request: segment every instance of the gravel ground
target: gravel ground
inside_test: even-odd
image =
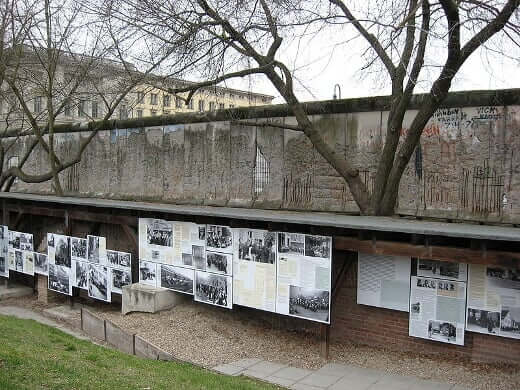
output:
[[[132,313],[122,317],[118,305],[89,304],[88,308],[130,332],[136,333],[180,359],[186,360],[206,367],[210,367],[248,357],[256,357],[297,367],[313,369],[321,367],[325,362],[319,355],[319,341],[313,336],[306,333],[271,329],[269,325],[256,320],[247,318],[243,313],[225,310],[198,303],[190,302],[180,305],[171,310],[153,314],[143,313]],[[478,390],[520,390],[520,371],[518,366],[510,366],[468,363],[450,358],[416,356],[378,348],[334,343],[330,345],[330,361],[383,370],[391,374],[416,376],[421,378],[460,385],[467,388]],[[49,307],[39,303],[33,298],[1,301],[1,305],[14,304],[32,308],[39,311]],[[68,321],[69,325],[73,326],[79,324],[79,316]]]

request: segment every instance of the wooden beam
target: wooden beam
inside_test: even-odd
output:
[[[139,252],[138,249],[138,240],[137,233],[129,226],[125,224],[121,224],[121,226],[123,230],[129,239],[133,246],[136,254]]]
[[[399,256],[408,256],[426,259],[438,260],[452,262],[461,262],[473,264],[481,264],[498,265],[508,267],[516,266],[520,260],[520,253],[516,252],[508,252],[504,251],[475,249],[432,245],[427,241],[425,246],[401,242],[381,241],[377,241],[375,248],[371,241],[361,240],[349,237],[335,237],[334,242],[335,248],[339,250],[345,250],[356,251],[371,254],[375,254]]]
[[[330,333],[330,325],[326,324],[320,324],[320,356],[326,360],[328,360],[329,356]]]

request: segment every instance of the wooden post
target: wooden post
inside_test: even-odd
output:
[[[330,329],[330,325],[325,324],[321,324],[320,327],[320,356],[326,360],[328,360],[329,356],[329,349]]]

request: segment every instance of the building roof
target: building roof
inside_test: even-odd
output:
[[[320,212],[314,212],[258,209],[191,205],[182,205],[128,201],[95,198],[67,197],[21,193],[14,193],[0,192],[0,199],[5,199],[51,203],[66,205],[149,212],[206,217],[225,218],[243,220],[305,225],[334,228],[403,233],[424,235],[485,240],[495,240],[520,242],[520,228],[501,226],[493,226],[464,223],[454,223],[412,220],[392,217],[359,216]]]

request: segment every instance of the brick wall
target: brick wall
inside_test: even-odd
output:
[[[357,304],[357,263],[350,267],[348,274],[333,306],[331,330],[331,337],[333,341],[346,342],[387,348],[392,350],[407,351],[416,353],[449,355],[460,359],[484,362],[500,362],[520,364],[520,340],[480,334],[466,331],[465,336],[465,346],[459,346],[422,339],[408,336],[408,313]]]

